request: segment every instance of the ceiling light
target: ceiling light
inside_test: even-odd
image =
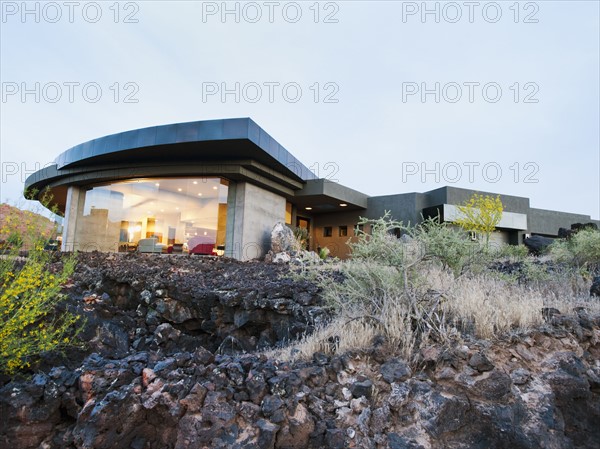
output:
[[[345,203],[340,203],[339,206],[341,207],[345,207],[348,205]]]
[[[219,188],[217,186],[213,186],[213,190],[217,190]]]
[[[161,185],[159,183],[155,183],[155,186],[159,187]]]
[[[202,196],[202,193],[198,193],[198,196]]]
[[[312,207],[305,207],[306,210],[312,210]]]
[[[176,189],[180,192],[182,191],[182,188],[180,188]]]
[[[193,185],[194,183],[195,185],[199,183],[197,181],[193,181]]]

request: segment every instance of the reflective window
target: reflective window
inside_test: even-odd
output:
[[[127,251],[211,254],[222,253],[225,243],[225,234],[228,182],[220,178],[164,178],[126,181],[108,185],[95,187],[85,193],[85,201],[80,202],[80,209],[77,219],[75,243],[75,249],[86,251]]]

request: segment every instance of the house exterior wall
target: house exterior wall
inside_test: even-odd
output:
[[[311,241],[311,249],[316,251],[319,247],[323,248],[327,247],[330,251],[330,255],[334,257],[345,258],[349,256],[349,248],[347,244],[349,240],[356,241],[355,229],[360,219],[360,217],[364,215],[357,211],[349,211],[347,212],[335,213],[315,215],[313,221],[313,229]],[[347,232],[347,236],[340,236],[340,227],[345,225]],[[330,237],[325,236],[325,228],[330,227],[332,233]]]
[[[225,249],[225,255],[240,260],[248,260],[264,256],[270,247],[270,236],[273,226],[278,222],[285,222],[286,202],[285,197],[273,193],[247,182],[241,182],[231,185],[228,193],[227,234]]]
[[[227,204],[221,199],[214,213],[218,221],[215,230],[218,247],[225,240],[225,255],[242,260],[262,257],[269,248],[271,227],[278,221],[296,224],[299,217],[306,218],[310,224],[310,249],[327,246],[335,256],[345,257],[349,254],[346,242],[354,237],[354,229],[360,218],[378,219],[388,210],[392,219],[411,225],[422,222],[422,215],[435,216],[439,210],[443,220],[452,221],[448,209],[464,203],[475,193],[494,196],[498,194],[448,186],[421,193],[413,192],[373,197],[326,179],[320,179],[248,117],[173,124],[128,131],[92,140],[78,145],[60,154],[51,165],[30,175],[25,182],[26,198],[40,200],[39,192],[49,187],[60,212],[65,214],[62,247],[64,251],[101,249],[106,250],[120,250],[126,219],[121,219],[121,227],[110,226],[109,217],[104,218],[106,207],[99,207],[86,220],[83,211],[96,186],[158,178],[216,177],[228,182]],[[557,236],[559,227],[569,228],[573,223],[600,223],[586,215],[531,208],[529,198],[499,194],[506,213],[497,236],[499,241],[517,244],[528,233]],[[168,225],[160,239],[166,239],[166,244],[182,240],[179,226]],[[148,236],[150,223],[140,222],[140,232]],[[341,226],[346,226],[347,235],[340,235]],[[325,236],[325,228],[331,228],[331,235]],[[187,212],[193,208],[176,205]]]
[[[551,236],[557,236],[560,227],[569,229],[572,224],[577,223],[594,223],[600,227],[600,220],[592,220],[589,215],[575,214],[534,208],[530,208],[529,213],[529,232],[535,234],[539,234]]]
[[[391,218],[398,221],[402,221],[405,225],[418,223],[421,222],[421,213],[425,199],[424,195],[420,193],[406,193],[401,194],[372,197],[368,198],[368,205],[365,212],[365,216],[372,219],[376,219],[382,217],[386,211],[390,211]]]

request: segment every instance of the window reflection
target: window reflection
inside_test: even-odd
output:
[[[86,192],[84,203],[77,220],[76,235],[77,249],[84,251],[125,251],[213,254],[218,250],[222,253],[225,243],[225,227],[226,223],[228,182],[220,178],[164,178],[127,181],[104,186],[95,187]]]

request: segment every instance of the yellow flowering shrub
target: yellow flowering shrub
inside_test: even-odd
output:
[[[485,242],[486,248],[489,244],[489,238],[502,218],[503,210],[503,205],[498,194],[496,197],[474,193],[472,197],[462,205],[457,206],[460,216],[453,222],[468,232],[473,232],[485,236]]]
[[[0,372],[12,374],[31,365],[42,352],[60,349],[73,344],[77,331],[73,328],[79,317],[69,312],[57,312],[57,303],[62,300],[61,288],[74,271],[76,263],[75,255],[62,257],[62,268],[55,269],[59,264],[53,264],[55,270],[51,271],[52,253],[43,249],[47,238],[47,229],[42,232],[35,227],[35,220],[24,224],[22,220],[5,220],[3,230],[14,235],[18,233],[22,239],[30,244],[27,257],[19,257],[19,247],[14,246],[4,251],[0,258]],[[32,215],[22,214],[25,218]]]

